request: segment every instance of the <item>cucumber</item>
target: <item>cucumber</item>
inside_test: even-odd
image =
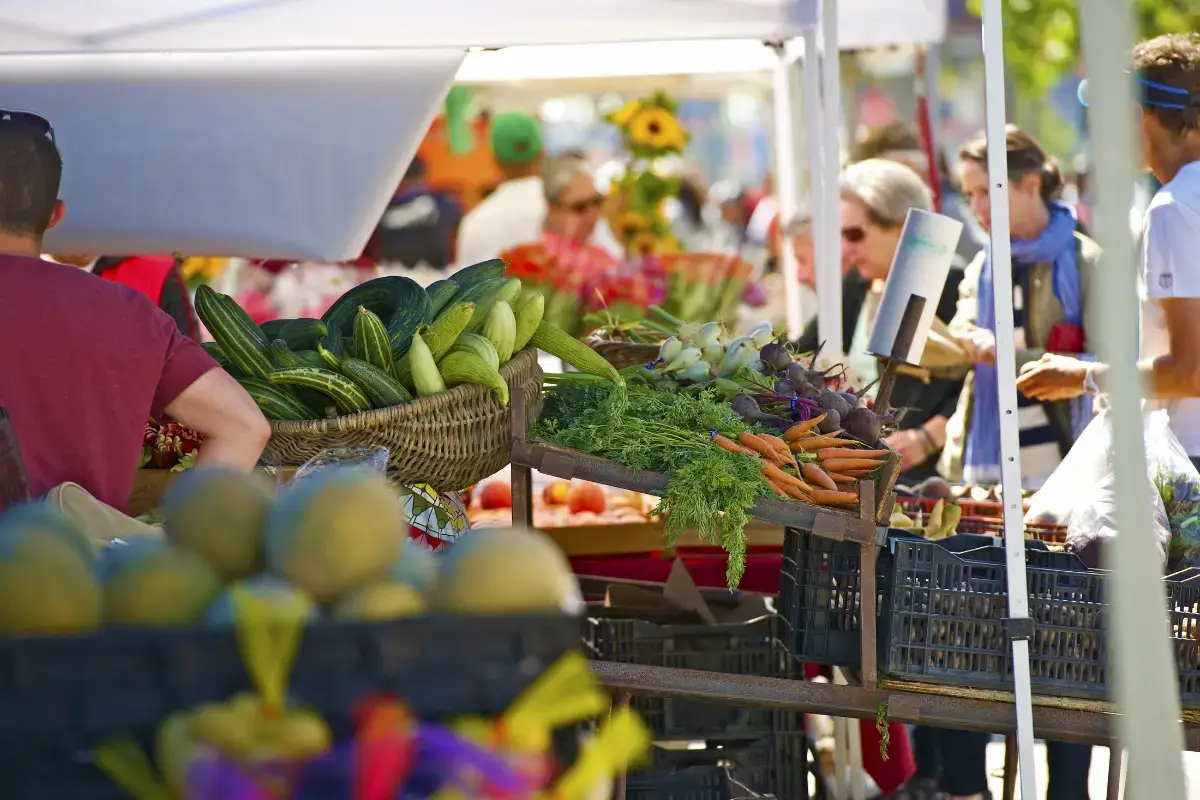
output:
[[[317,344],[317,349],[318,357],[322,360],[323,364],[315,367],[319,369],[325,368],[338,373],[342,372],[345,357],[338,355],[321,344]]]
[[[340,359],[350,355],[347,339],[340,332],[331,329],[325,338],[323,344],[326,349]]]
[[[558,358],[581,372],[604,378],[620,386],[626,385],[624,379],[616,369],[591,348],[550,323],[542,321],[536,328],[529,341],[530,344],[548,354]]]
[[[356,316],[353,329],[354,345],[354,356],[389,374],[393,370],[394,362],[388,331],[378,316],[364,307],[360,306]]]
[[[419,331],[428,347],[435,362],[441,359],[452,347],[474,312],[474,304],[470,302],[456,302],[447,307],[432,324]],[[411,365],[408,352],[395,360],[392,374],[403,386],[412,387]]]
[[[461,292],[465,292],[472,286],[484,281],[492,279],[503,278],[507,265],[502,259],[492,259],[465,267],[450,276],[450,280],[459,286]]]
[[[344,374],[358,385],[368,396],[376,408],[381,409],[412,402],[412,395],[390,375],[380,370],[368,362],[354,358],[347,358],[343,364]]]
[[[227,358],[240,373],[252,377],[265,378],[274,368],[267,353],[269,344],[261,330],[253,321],[231,298],[220,294],[205,284],[197,288],[194,309]]]
[[[477,284],[465,291],[458,297],[458,301],[470,301],[476,304],[475,311],[465,330],[471,333],[477,333],[491,312],[492,306],[498,301],[502,300],[511,304],[516,301],[521,289],[521,283],[519,279],[491,279]]]
[[[335,330],[346,336],[353,336],[353,324],[359,306],[365,307],[387,322],[389,333],[398,338],[410,334],[424,319],[427,312],[429,298],[421,286],[409,278],[398,276],[386,276],[364,282],[343,294],[320,318],[331,332]]]
[[[239,378],[238,381],[252,398],[267,418],[277,420],[307,420],[316,418],[311,410],[306,407],[286,390],[263,380],[252,378]]]
[[[409,281],[410,286],[386,324],[391,350],[403,355],[411,344],[412,335],[431,315],[430,308],[430,300],[425,290],[413,281]]]
[[[529,296],[514,307],[517,323],[514,345],[514,352],[518,352],[525,347],[537,327],[542,321],[544,316],[545,304],[544,296],[538,293]]]
[[[465,383],[481,385],[490,388],[502,406],[507,407],[510,400],[509,387],[497,370],[473,353],[464,350],[453,352],[446,356],[438,366],[439,372],[446,386],[452,387]]]
[[[459,285],[450,279],[437,281],[425,288],[430,301],[427,320],[430,324],[445,309],[460,291]]]
[[[327,368],[326,362],[316,350],[298,350],[293,353],[300,360],[304,366],[309,366],[317,368]]]
[[[276,339],[271,344],[269,348],[269,354],[276,367],[283,369],[306,366],[290,349],[282,339]]]
[[[452,347],[450,352],[469,352],[477,356],[492,368],[498,370],[501,363],[498,351],[489,339],[479,334],[464,333],[460,335]]]
[[[287,323],[276,338],[282,339],[291,350],[309,349],[326,336],[328,332],[327,326],[320,319],[303,318],[291,320]]]
[[[446,388],[435,362],[428,347],[419,333],[414,333],[412,346],[410,352],[413,381],[419,398],[424,398],[442,392]]]
[[[287,318],[278,318],[261,324],[260,328],[269,341],[279,338],[285,326],[294,320]]]
[[[275,371],[268,376],[268,380],[272,385],[313,389],[329,397],[342,412],[354,413],[372,410],[371,401],[360,387],[345,377],[329,370],[303,367]]]
[[[205,342],[200,345],[223,369],[236,377],[241,374],[228,358],[217,342]]]

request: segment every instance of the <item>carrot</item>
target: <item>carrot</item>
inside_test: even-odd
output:
[[[849,477],[858,478],[868,475],[873,471],[871,470],[845,470],[841,474]]]
[[[786,485],[782,487],[788,496],[805,502],[809,502],[809,498],[807,494],[796,486]]]
[[[839,473],[829,472],[828,475],[835,484],[851,484],[856,483],[856,477],[851,476]]]
[[[744,449],[731,440],[712,430],[710,436],[713,442],[720,447],[730,452],[740,454],[744,453]]]
[[[762,471],[767,478],[776,482],[782,485],[790,485],[803,490],[808,491],[811,487],[802,480],[785,472],[777,467],[767,462],[762,462]]]
[[[817,489],[811,493],[812,502],[822,505],[845,506],[853,506],[859,501],[858,493],[842,491]]]
[[[799,465],[794,456],[789,448],[788,443],[779,437],[771,435],[764,434],[759,436],[772,445],[779,456],[784,465],[791,465],[799,471]]]
[[[826,412],[811,419],[800,422],[788,428],[783,437],[786,441],[791,442],[796,440],[808,434],[816,428],[827,416]]]
[[[791,443],[790,448],[795,452],[811,452],[830,447],[837,447],[845,445],[847,443],[832,436],[816,436],[797,440]]]
[[[883,465],[884,461],[867,459],[847,458],[842,458],[838,459],[830,459],[822,462],[822,466],[826,469],[839,472],[845,470],[871,470]]]
[[[778,485],[764,474],[763,478],[766,485],[770,488],[780,497],[786,497],[787,495],[785,491]]]
[[[774,450],[770,443],[758,436],[747,432],[739,434],[738,441],[743,445],[760,454],[773,463],[777,463],[781,460],[781,456]]]
[[[823,460],[840,458],[855,459],[861,458],[874,459],[884,459],[890,455],[890,451],[886,450],[867,450],[859,451],[843,447],[829,447],[817,451],[819,459]]]
[[[823,489],[836,490],[837,485],[821,467],[811,463],[803,465],[801,473],[806,480],[815,485]]]

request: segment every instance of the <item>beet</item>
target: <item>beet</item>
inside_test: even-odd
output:
[[[855,405],[847,402],[846,399],[836,392],[826,390],[821,392],[818,398],[818,402],[821,407],[827,410],[837,411],[840,415],[844,416],[854,409]]]
[[[859,407],[859,398],[851,391],[846,391],[840,393],[843,398],[845,398],[852,408]]]
[[[835,410],[826,410],[826,417],[817,427],[818,432],[825,434],[830,434],[835,432],[842,427],[842,418],[839,412]]]
[[[764,365],[771,366],[776,372],[787,369],[792,362],[792,357],[785,345],[779,342],[773,342],[760,349],[759,356]]]
[[[868,444],[875,443],[879,438],[882,426],[882,420],[872,411],[862,407],[854,409],[847,414],[843,422],[842,428],[856,438]]]
[[[798,387],[808,384],[807,376],[809,371],[799,362],[791,362],[786,369],[786,377]]]
[[[809,370],[807,374],[806,379],[811,385],[818,389],[823,390],[825,389],[827,380],[824,372],[813,370]]]
[[[775,382],[773,390],[776,394],[783,395],[788,397],[795,396],[796,392],[796,387],[793,382],[785,378],[783,378]]]
[[[731,406],[735,412],[744,419],[750,421],[757,421],[763,414],[757,401],[750,395],[743,394],[736,397],[731,401]]]

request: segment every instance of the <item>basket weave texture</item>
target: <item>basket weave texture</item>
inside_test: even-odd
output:
[[[286,466],[298,466],[329,447],[382,446],[389,449],[388,478],[403,484],[427,483],[439,491],[460,491],[494,474],[510,463],[512,440],[510,409],[501,407],[488,388],[464,383],[445,392],[402,405],[321,420],[271,421],[272,435],[263,456]],[[542,407],[542,377],[535,348],[526,348],[499,369],[511,390],[522,389],[527,399],[527,428],[535,422]]]
[[[619,370],[635,365],[650,363],[656,359],[660,348],[659,345],[594,339],[587,342],[590,347],[615,368]]]

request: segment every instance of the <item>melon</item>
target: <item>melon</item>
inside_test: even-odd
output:
[[[103,550],[97,564],[97,573],[102,587],[105,619],[109,624],[160,627],[185,626],[198,622],[222,586],[219,573],[197,554],[174,546],[164,540],[142,538],[127,542],[116,539]]]
[[[260,473],[250,473],[221,468],[198,468],[181,473],[171,485],[164,500],[164,525],[167,536],[178,547],[199,554],[229,581],[262,571],[262,540],[264,524],[274,500],[274,488],[268,479]]]
[[[80,634],[95,631],[102,623],[102,603],[99,585],[79,543],[70,533],[72,526],[53,509],[27,510],[17,507],[5,513],[0,520],[0,635],[17,635],[30,636]]]
[[[474,529],[463,536],[442,556],[437,581],[430,594],[430,607],[438,612],[488,615],[518,613],[582,613],[583,603],[579,587],[566,556],[548,537],[525,528]]]
[[[385,578],[397,556],[406,527],[397,494],[382,476],[357,469],[331,467],[285,490],[268,517],[266,529],[266,557],[268,568],[320,602],[331,602],[353,589]]]
[[[382,621],[421,615],[425,609],[425,603],[419,591],[412,586],[390,581],[386,581],[364,587],[352,593],[335,607],[333,616],[343,619]]]
[[[97,554],[95,543],[69,517],[56,507],[43,501],[29,501],[12,506],[0,513],[0,523],[6,527],[36,528],[58,537],[75,549],[87,564],[93,564]]]
[[[316,606],[311,598],[285,581],[273,576],[256,576],[239,582],[220,594],[207,609],[203,617],[207,623],[220,626],[231,626],[236,622],[237,612],[235,590],[243,590],[258,598],[269,602],[269,608],[279,609],[281,613],[293,613],[307,620],[315,619],[317,612]]]
[[[397,558],[394,560],[388,578],[392,582],[410,586],[421,593],[427,592],[436,578],[438,566],[438,557],[431,552],[417,545],[410,539],[404,538],[402,542]]]

